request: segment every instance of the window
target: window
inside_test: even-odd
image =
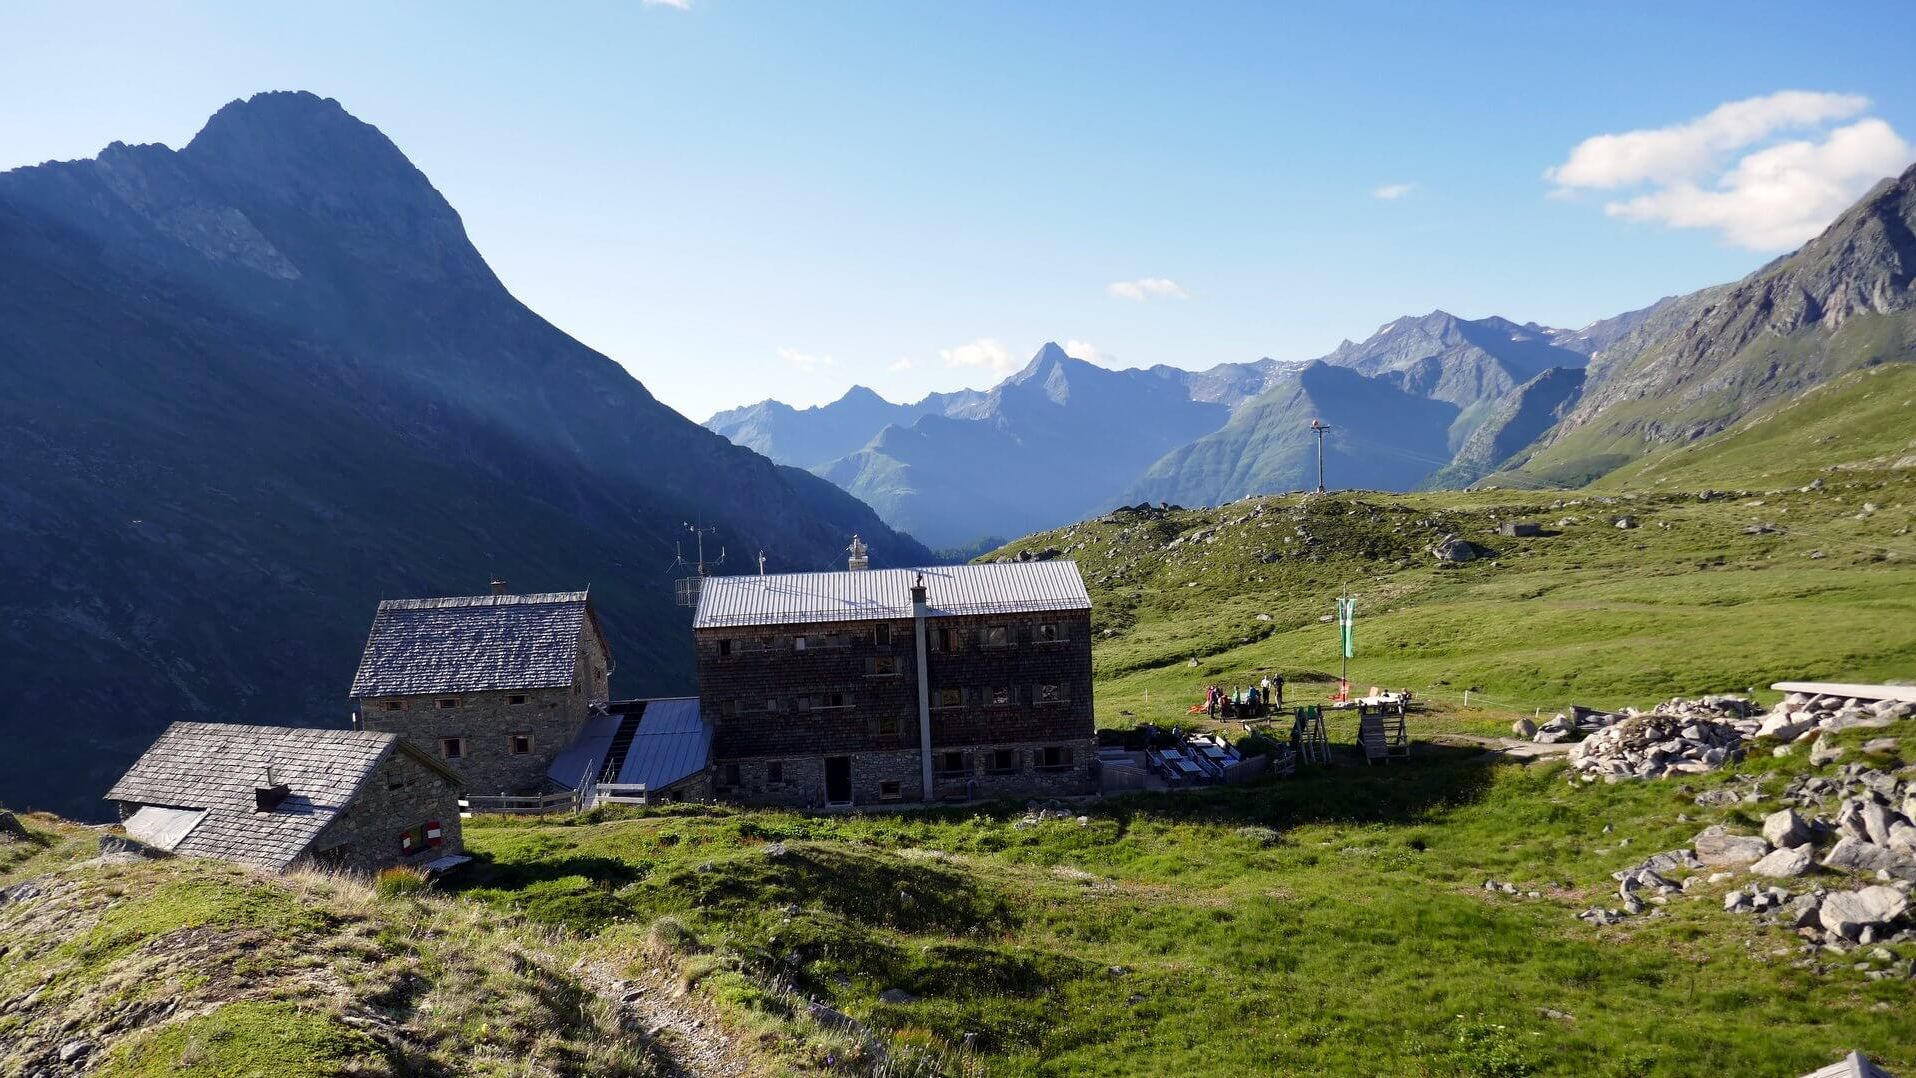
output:
[[[991,626],[980,630],[980,645],[986,647],[1005,647],[1010,645],[1010,636],[1006,626]]]
[[[718,654],[722,657],[729,657],[733,651],[733,641],[730,639],[720,639],[718,642]]]
[[[762,712],[776,712],[780,710],[780,704],[777,698],[762,700],[730,700],[721,702],[721,715],[732,715]]]
[[[1038,767],[1043,770],[1057,770],[1068,769],[1071,765],[1071,750],[1067,747],[1059,747],[1053,746],[1042,749]]]
[[[456,698],[439,698],[436,706],[440,709],[452,709],[460,706],[460,701]]]
[[[874,644],[878,647],[889,647],[892,643],[892,626],[887,623],[882,623],[874,627]]]
[[[529,755],[533,750],[533,736],[527,732],[508,735],[508,750],[511,755]]]
[[[849,639],[839,634],[809,634],[793,638],[795,649],[801,651],[811,650],[844,648],[849,646]]]
[[[1019,768],[1018,755],[1017,750],[1007,749],[992,750],[987,759],[987,770],[992,773],[1001,774],[1016,772]]]
[[[513,706],[524,705],[527,701],[527,696],[516,694],[514,695],[509,695],[506,701],[508,705]]]
[[[766,782],[771,785],[778,785],[784,783],[783,766],[781,761],[771,761],[766,764]]]
[[[442,758],[448,760],[459,760],[465,757],[465,739],[458,737],[449,737],[439,739],[439,747]]]
[[[956,629],[950,628],[939,628],[933,635],[933,643],[937,649],[946,652],[955,652],[960,650],[961,633]]]
[[[963,688],[941,688],[934,690],[932,698],[932,706],[938,708],[957,708],[963,706]]]
[[[1065,686],[1061,684],[1040,684],[1035,687],[1034,701],[1039,704],[1055,704],[1064,702],[1067,698]]]
[[[383,702],[381,706],[385,711],[400,711],[405,709],[405,703],[401,700],[389,700]]]
[[[877,732],[880,737],[895,737],[899,734],[901,724],[898,716],[894,714],[886,714],[879,717],[877,721]]]
[[[879,797],[881,801],[896,801],[902,798],[901,782],[897,780],[882,780],[879,785]]]
[[[736,787],[741,784],[740,765],[736,763],[728,763],[721,766],[721,785]]]
[[[896,677],[900,672],[900,666],[898,656],[877,656],[866,659],[866,677]]]
[[[1010,687],[995,687],[988,690],[987,701],[990,706],[1009,706],[1016,703],[1016,695],[1014,689]]]
[[[830,692],[797,697],[797,706],[800,711],[838,709],[851,707],[852,699],[851,694],[840,692]],[[768,706],[769,711],[777,708]]]
[[[966,753],[959,751],[948,751],[940,754],[938,764],[938,770],[940,774],[949,775],[960,775],[968,773],[970,769],[969,762]]]
[[[1039,643],[1054,643],[1067,639],[1064,627],[1056,623],[1043,623],[1036,626],[1034,632],[1034,640]]]
[[[386,774],[386,789],[391,790],[397,790],[404,789],[407,785],[407,778],[403,770],[395,766],[389,768]]]

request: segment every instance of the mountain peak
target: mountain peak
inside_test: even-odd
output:
[[[840,397],[837,403],[844,404],[871,404],[890,405],[888,401],[871,388],[858,384],[854,384]]]
[[[308,190],[315,186],[356,187],[400,183],[431,189],[430,185],[392,141],[376,128],[352,115],[336,100],[304,91],[271,91],[232,101],[218,110],[186,146],[181,154],[217,169],[238,169],[263,182],[296,185]]]

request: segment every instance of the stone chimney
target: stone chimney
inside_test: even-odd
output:
[[[852,538],[849,550],[850,556],[848,566],[850,571],[863,571],[869,569],[869,550],[856,534]]]
[[[255,791],[256,805],[256,812],[272,812],[290,795],[290,786],[277,781],[273,768],[269,763],[256,783]]]

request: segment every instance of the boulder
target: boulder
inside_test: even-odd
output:
[[[1467,563],[1475,560],[1478,555],[1477,547],[1467,540],[1453,536],[1446,536],[1431,547],[1430,553],[1440,561],[1451,563]]]
[[[1865,929],[1877,929],[1894,921],[1910,908],[1907,897],[1892,887],[1877,885],[1855,891],[1833,892],[1825,897],[1819,910],[1819,920],[1823,928],[1847,939],[1858,939]]]
[[[917,1002],[919,998],[908,991],[897,988],[889,988],[879,993],[879,999],[883,1002],[891,1004],[907,1004]]]
[[[1867,833],[1868,841],[1878,845],[1887,845],[1894,816],[1887,807],[1879,803],[1872,801],[1864,804],[1860,813],[1861,821]]]
[[[1888,848],[1846,836],[1831,849],[1822,862],[1825,867],[1856,872],[1886,872],[1894,878],[1916,881],[1916,860]]]
[[[0,835],[12,839],[26,839],[30,834],[11,812],[0,810]]]
[[[1768,854],[1770,845],[1762,837],[1731,835],[1721,824],[1706,829],[1697,835],[1693,843],[1696,856],[1705,866],[1734,866],[1754,863]]]
[[[1766,817],[1763,826],[1763,837],[1775,847],[1794,847],[1808,844],[1813,839],[1813,832],[1809,824],[1793,808],[1785,808]]]
[[[1789,741],[1816,725],[1816,716],[1809,712],[1784,712],[1779,709],[1765,718],[1757,730],[1757,737],[1774,737],[1781,741]]]
[[[1811,747],[1809,759],[1812,766],[1820,767],[1832,762],[1841,757],[1846,750],[1829,742],[1826,738],[1819,736]]]
[[[1813,855],[1809,846],[1805,845],[1778,848],[1751,865],[1750,871],[1754,874],[1774,878],[1791,878],[1799,876],[1808,871],[1813,863]]]
[[[1512,724],[1512,735],[1522,738],[1531,738],[1537,731],[1537,726],[1530,718],[1521,718]]]

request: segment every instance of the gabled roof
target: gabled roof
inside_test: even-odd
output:
[[[190,722],[173,723],[107,793],[106,800],[185,811],[143,814],[140,830],[177,854],[231,860],[278,872],[295,862],[348,806],[380,764],[394,753],[403,751],[457,786],[459,775],[391,733]],[[270,765],[275,782],[288,786],[289,796],[270,812],[256,811],[255,789]]]
[[[349,695],[356,698],[423,694],[568,687],[573,683],[579,635],[587,621],[598,627],[586,591],[518,595],[498,595],[381,601]]]
[[[1091,601],[1075,562],[1066,559],[901,569],[822,572],[707,578],[703,583],[693,627],[703,628],[911,618],[910,588],[921,575],[927,588],[929,611],[932,616],[1091,610]]]

